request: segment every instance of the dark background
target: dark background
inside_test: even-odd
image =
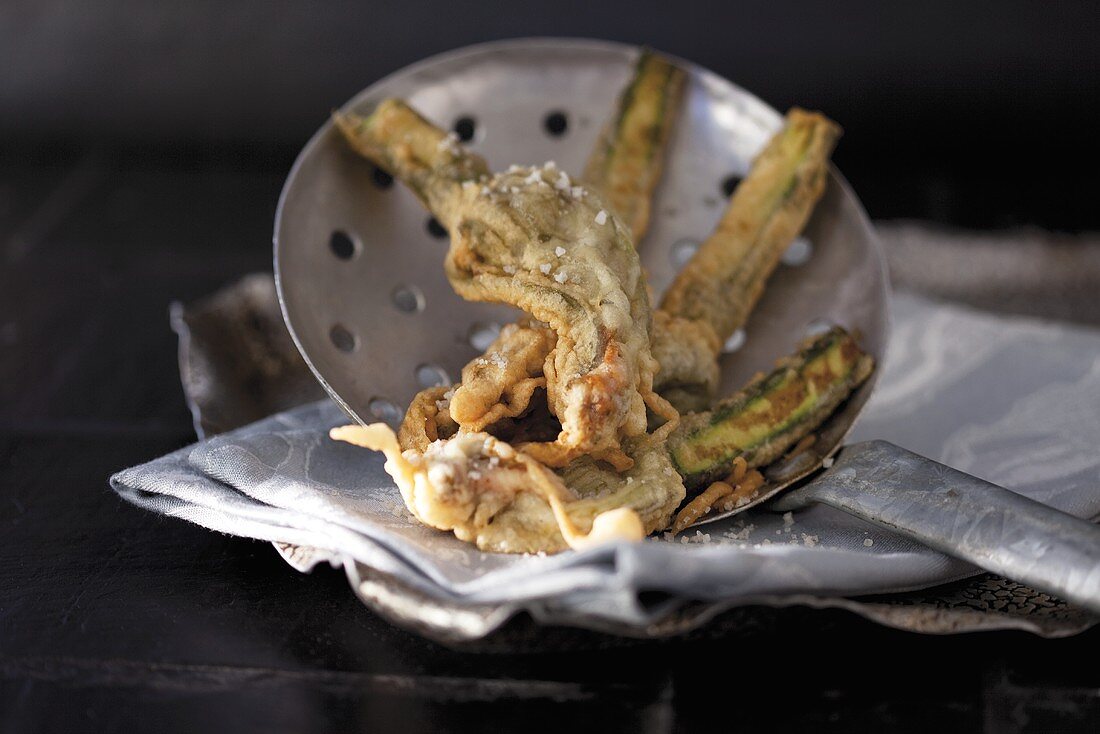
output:
[[[965,2],[937,0],[903,3],[868,0],[830,2],[757,0],[650,3],[619,0],[557,0],[553,2],[230,2],[203,0],[173,3],[126,0],[6,0],[0,14],[0,134],[9,146],[21,142],[122,144],[173,155],[196,146],[248,154],[260,165],[284,172],[299,147],[332,109],[381,76],[425,56],[479,41],[530,35],[584,36],[644,44],[696,61],[737,82],[780,109],[796,104],[822,109],[848,131],[836,158],[875,218],[918,217],[982,227],[1034,222],[1055,229],[1096,228],[1098,184],[1091,170],[1097,159],[1092,142],[1100,83],[1100,14],[1094,2]]]
[[[1095,130],[1100,70],[1095,3],[675,2],[662,7],[618,0],[540,3],[164,2],[5,0],[0,5],[0,731],[224,730],[259,731],[473,729],[581,731],[598,726],[643,731],[698,731],[735,728],[753,731],[1094,731],[1100,698],[1095,665],[1098,631],[1056,642],[1012,632],[933,639],[876,627],[840,612],[770,613],[726,639],[637,646],[559,634],[542,655],[453,652],[391,627],[361,606],[337,571],[293,572],[264,544],[229,538],[124,506],[107,488],[109,473],[185,445],[194,438],[178,379],[175,338],[166,325],[170,300],[192,301],[249,272],[270,270],[270,238],[276,197],[294,156],[328,112],[378,77],[430,54],[482,40],[528,35],[589,36],[644,43],[707,65],[781,108],[794,104],[821,108],[848,131],[835,158],[875,218],[918,218],[978,229],[1030,224],[1067,232],[1098,229]],[[582,653],[567,649],[582,643],[608,647]]]

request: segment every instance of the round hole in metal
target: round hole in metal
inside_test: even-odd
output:
[[[395,287],[391,294],[391,299],[395,307],[399,310],[406,313],[415,313],[423,310],[425,303],[425,299],[423,294],[417,286],[413,285],[402,284]]]
[[[426,227],[431,236],[438,238],[445,238],[449,235],[447,231],[434,217],[430,217],[426,223]]]
[[[670,259],[673,265],[678,268],[683,267],[691,258],[698,249],[700,244],[698,240],[687,238],[682,238],[674,243],[670,249]]]
[[[443,368],[437,365],[425,363],[416,367],[415,374],[417,381],[421,388],[427,388],[448,385],[452,382],[449,376]]]
[[[545,130],[551,137],[561,137],[567,132],[569,124],[567,115],[562,111],[557,110],[549,112],[544,118],[543,125]]]
[[[375,419],[380,420],[392,426],[398,425],[402,417],[402,413],[398,407],[390,401],[376,396],[369,401],[368,408],[371,414]]]
[[[489,322],[478,322],[471,325],[468,331],[467,336],[469,343],[480,352],[486,351],[496,339],[500,332],[500,324]]]
[[[739,350],[744,346],[746,339],[746,333],[744,329],[737,329],[724,343],[722,350],[723,354],[730,354]]]
[[[726,198],[731,196],[742,179],[742,177],[735,174],[731,174],[721,181],[720,188]]]
[[[329,334],[332,344],[340,351],[346,353],[353,353],[358,347],[358,339],[354,334],[341,324],[336,324],[331,327]]]
[[[372,177],[373,183],[380,189],[389,189],[393,184],[393,179],[392,175],[376,166],[373,168]]]
[[[474,139],[477,129],[477,123],[476,119],[469,115],[465,115],[456,119],[452,127],[453,131],[461,142],[468,142]]]
[[[343,230],[335,230],[331,235],[329,241],[329,245],[332,252],[338,259],[345,260],[349,260],[354,257],[358,250],[357,244],[355,240]]]
[[[804,331],[805,338],[814,338],[822,335],[829,331],[835,325],[827,319],[814,319],[808,323]]]
[[[785,265],[792,266],[800,266],[808,262],[812,255],[813,249],[812,243],[806,238],[800,236],[793,240],[784,253],[781,260]]]

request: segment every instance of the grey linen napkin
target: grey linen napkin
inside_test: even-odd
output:
[[[458,637],[478,637],[523,609],[545,622],[640,634],[689,609],[688,620],[673,631],[701,623],[720,610],[742,604],[854,604],[839,597],[923,588],[975,574],[971,567],[826,508],[814,507],[786,517],[761,510],[672,539],[663,538],[550,557],[486,555],[446,534],[422,527],[408,515],[377,454],[327,440],[327,428],[347,421],[335,406],[323,400],[281,413],[115,475],[110,482],[122,497],[140,506],[227,533],[275,542],[289,562],[303,570],[324,559],[344,567],[359,595],[406,624],[456,631]],[[1100,412],[1100,331],[986,314],[909,295],[894,298],[894,336],[878,389],[853,439],[884,438],[1083,517],[1100,515]],[[855,610],[894,625],[903,617],[882,604]]]

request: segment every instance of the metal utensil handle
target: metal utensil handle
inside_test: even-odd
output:
[[[809,485],[782,499],[780,504],[820,502],[903,534],[939,551],[1100,613],[1100,527],[988,482],[883,441],[872,441],[844,447],[833,468]]]

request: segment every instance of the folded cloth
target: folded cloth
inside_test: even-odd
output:
[[[378,454],[327,439],[327,429],[348,421],[335,405],[323,400],[281,413],[115,475],[110,482],[122,497],[142,507],[226,533],[316,550],[300,566],[322,557],[344,565],[356,581],[363,567],[385,575],[425,598],[452,605],[499,604],[505,616],[523,608],[545,622],[644,629],[685,599],[712,603],[717,607],[816,596],[848,596],[921,588],[974,574],[974,568],[826,507],[812,507],[785,517],[761,509],[692,531],[679,538],[663,537],[546,557],[485,554],[447,534],[421,526],[409,515]],[[908,295],[894,297],[894,333],[878,387],[852,440],[883,438],[1082,517],[1100,515],[1100,457],[1093,448],[1100,442],[1100,331],[1051,323],[989,315]]]

